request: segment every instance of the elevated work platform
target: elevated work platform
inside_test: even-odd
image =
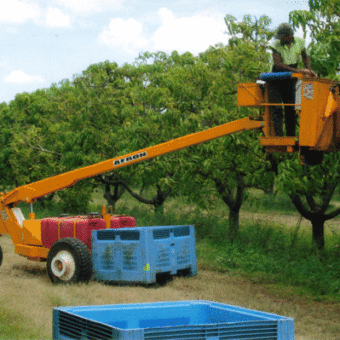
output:
[[[298,144],[298,140],[297,137],[262,137],[260,143],[261,145],[266,147],[268,152],[284,152],[282,153],[289,152],[287,153],[297,152],[299,148]]]
[[[261,145],[265,146],[269,152],[292,152],[299,151],[302,146],[306,150],[328,152],[340,149],[340,105],[339,90],[340,84],[329,79],[312,77],[304,77],[303,75],[290,72],[281,72],[277,73],[266,73],[261,75],[261,81],[256,83],[242,84],[238,84],[238,93],[237,102],[238,106],[246,106],[259,108],[265,122],[265,128],[263,129],[265,137],[261,139]],[[271,106],[294,106],[298,115],[300,118],[299,131],[296,137],[281,137],[275,136],[271,116]],[[296,98],[295,103],[291,104],[281,103],[271,103],[269,100],[269,94],[272,83],[278,81],[296,78]]]

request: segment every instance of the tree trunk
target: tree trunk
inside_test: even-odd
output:
[[[326,201],[320,206],[316,205],[315,201],[312,196],[306,194],[306,199],[308,203],[310,211],[304,205],[300,197],[296,195],[290,195],[291,199],[294,205],[300,214],[305,218],[311,222],[312,226],[312,241],[313,245],[319,250],[324,249],[325,242],[324,237],[324,224],[326,220],[333,218],[339,214],[340,208],[328,214],[324,214],[329,204],[330,198],[325,196],[324,200]]]
[[[229,206],[230,211],[229,212],[229,238],[230,236],[233,240],[235,238],[239,230],[239,213],[240,207],[235,209],[233,209],[230,207]]]
[[[318,250],[320,250],[324,249],[325,242],[324,239],[324,222],[325,222],[324,218],[320,218],[320,216],[315,216],[315,217],[311,219],[312,227],[312,238],[313,246],[316,246]]]
[[[245,188],[246,188],[243,177],[240,173],[237,173],[236,179],[237,181],[235,188],[231,188],[227,183],[215,178],[214,180],[217,190],[221,196],[222,200],[226,203],[229,208],[229,237],[235,238],[239,230],[239,214],[243,201]],[[232,193],[235,192],[235,194]]]
[[[111,185],[109,184],[105,184],[105,192],[103,196],[107,201],[109,206],[113,207],[112,208],[112,213],[115,213],[116,209],[116,204],[121,197],[125,190],[124,187],[118,184],[113,185],[114,187],[114,192],[112,195],[111,190]]]
[[[157,222],[160,225],[162,225],[164,221],[164,204],[160,205],[154,205],[154,211]]]
[[[156,185],[157,191],[156,197],[155,197],[153,201],[154,209],[156,217],[161,221],[159,222],[163,222],[164,216],[164,203],[171,191],[170,190],[167,192],[166,193],[162,191],[159,185]]]

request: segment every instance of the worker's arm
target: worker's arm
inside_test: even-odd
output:
[[[305,50],[304,49],[304,54],[307,59],[302,56],[306,68],[302,69],[294,68],[288,65],[284,64],[281,55],[274,49],[272,49],[273,54],[273,58],[274,64],[278,70],[283,71],[290,71],[296,73],[301,73],[310,76],[316,76],[315,72],[310,69],[310,68],[306,66],[309,59]],[[309,63],[310,65],[310,60]]]
[[[311,64],[309,56],[307,54],[306,49],[303,49],[301,53],[302,58],[304,65],[306,68],[306,69],[310,71],[312,76],[317,76],[315,72],[311,69]]]

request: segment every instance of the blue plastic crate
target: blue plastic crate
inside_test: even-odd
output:
[[[197,264],[194,226],[184,225],[180,226],[166,226],[144,227],[98,230],[92,231],[92,252],[94,279],[105,281],[145,283],[149,284],[156,282],[156,274],[161,273],[166,273],[174,275],[181,271],[190,276],[197,275]]]
[[[232,340],[253,339],[294,340],[294,319],[273,314],[261,312],[225,304],[201,300],[198,301],[164,302],[150,303],[94,306],[72,307],[61,307],[53,309],[53,339],[57,340],[84,339],[106,340],[110,339],[121,340],[186,340],[190,339],[201,340]]]

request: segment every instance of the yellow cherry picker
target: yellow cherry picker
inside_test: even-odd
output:
[[[134,218],[111,216],[103,206],[101,216],[56,218],[37,220],[32,210],[27,220],[17,206],[21,202],[32,204],[41,197],[73,185],[78,181],[111,171],[201,143],[245,130],[262,129],[263,133],[260,143],[270,152],[299,152],[301,162],[316,164],[321,162],[323,153],[338,150],[340,145],[340,109],[339,84],[324,78],[307,77],[289,72],[285,72],[278,76],[297,78],[296,103],[287,105],[294,105],[300,118],[299,135],[294,137],[275,137],[270,111],[270,106],[283,104],[269,102],[268,96],[271,79],[277,78],[278,74],[262,74],[260,83],[238,84],[238,105],[259,108],[259,118],[244,118],[143,149],[98,163],[22,186],[5,193],[0,193],[0,235],[9,234],[14,245],[16,253],[30,260],[47,262],[47,270],[52,282],[68,282],[89,281],[92,272],[91,243],[91,230],[129,227],[134,227]],[[3,256],[0,246],[0,266]]]

